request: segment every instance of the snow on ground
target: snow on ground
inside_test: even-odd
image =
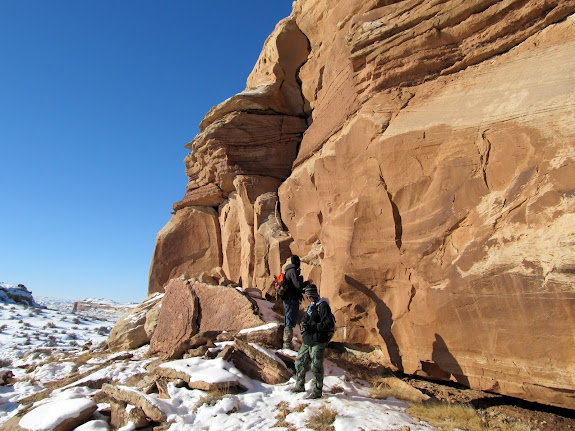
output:
[[[113,323],[90,319],[59,310],[43,309],[21,305],[0,303],[0,369],[14,372],[16,383],[0,387],[0,426],[24,408],[18,401],[46,390],[52,390],[49,396],[36,402],[27,420],[36,427],[40,427],[63,416],[67,417],[86,405],[99,390],[88,388],[88,382],[110,377],[117,385],[128,386],[131,377],[147,372],[145,366],[155,358],[146,358],[147,346],[131,351],[128,360],[125,352],[116,353],[98,352],[97,345],[105,340]],[[294,378],[284,384],[270,385],[248,378],[230,362],[219,359],[190,358],[166,363],[165,365],[185,372],[196,378],[215,382],[219,380],[236,381],[248,390],[242,393],[226,395],[206,404],[206,392],[188,389],[172,383],[168,384],[169,399],[160,399],[157,394],[145,395],[165,413],[171,425],[169,431],[198,430],[285,430],[287,426],[306,431],[310,417],[322,407],[334,410],[337,414],[333,427],[336,431],[408,429],[412,431],[426,431],[435,429],[424,422],[417,422],[406,413],[407,403],[393,398],[378,400],[370,398],[370,387],[328,360],[325,361],[324,399],[316,400],[305,400],[306,393],[290,393],[294,385]],[[82,426],[79,430],[104,430],[106,415],[96,411],[91,421]],[[66,407],[66,415],[43,415],[39,409],[61,404]],[[67,378],[73,373],[80,373],[82,378],[72,382],[67,381],[54,385],[55,381]],[[265,315],[277,321],[277,316],[260,300]],[[283,427],[277,423],[281,411],[288,412]],[[81,346],[91,342],[92,351],[82,350]],[[311,373],[308,373],[306,387],[310,393]],[[216,349],[221,349],[229,343],[218,343]],[[103,404],[97,408],[104,409],[110,406]],[[123,431],[134,428],[128,425]],[[275,351],[267,351],[274,357]]]
[[[0,352],[0,359],[16,360],[23,357],[27,353],[34,352],[40,349],[47,349],[51,352],[55,351],[76,352],[80,351],[82,346],[87,343],[97,344],[105,341],[113,323],[89,318],[58,310],[45,309],[37,307],[29,307],[19,304],[10,304],[0,303],[0,337],[2,348]]]

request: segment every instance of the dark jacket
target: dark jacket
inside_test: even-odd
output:
[[[286,292],[281,299],[286,300],[296,300],[300,301],[303,299],[303,295],[304,283],[303,278],[300,274],[300,268],[290,263],[285,269],[285,278],[289,281],[289,286]]]
[[[328,334],[329,330],[333,328],[331,317],[331,309],[328,303],[324,299],[320,299],[315,305],[311,305],[301,321],[300,327],[302,331],[302,336],[303,342],[307,345],[314,345],[327,342],[331,339]]]

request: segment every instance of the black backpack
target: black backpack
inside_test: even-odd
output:
[[[332,339],[335,333],[336,327],[336,320],[331,310],[331,308],[327,302],[325,302],[327,307],[328,307],[328,317],[330,325],[327,334],[330,340]],[[315,312],[319,312],[318,307],[321,305],[321,301],[315,308],[316,308]]]

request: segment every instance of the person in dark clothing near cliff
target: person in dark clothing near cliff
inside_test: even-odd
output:
[[[303,278],[300,273],[300,258],[296,255],[292,255],[290,258],[291,262],[285,269],[284,273],[288,283],[288,289],[282,297],[285,313],[285,325],[283,337],[283,349],[291,349],[292,347],[293,330],[297,323],[299,305],[303,298],[303,290],[306,284],[303,280]]]
[[[312,399],[322,398],[323,387],[324,371],[323,365],[324,353],[333,333],[335,323],[333,317],[330,306],[325,298],[320,298],[318,293],[317,288],[314,284],[310,284],[305,289],[305,294],[310,303],[310,305],[300,324],[302,334],[303,344],[299,350],[295,364],[296,372],[296,383],[291,392],[305,392],[305,377],[311,362],[311,368],[313,375],[312,393],[305,398]]]

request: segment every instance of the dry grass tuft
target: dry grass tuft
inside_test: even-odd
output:
[[[231,392],[229,387],[225,388],[222,388],[211,391],[206,392],[206,394],[199,399],[198,407],[202,405],[214,406],[227,395]]]
[[[371,391],[371,397],[377,399],[386,399],[390,397],[415,403],[421,402],[429,399],[429,396],[425,395],[419,390],[399,379],[394,377],[381,377],[372,380],[373,387]]]
[[[308,421],[307,426],[312,429],[316,431],[334,431],[335,428],[332,425],[335,420],[337,416],[337,412],[335,410],[331,409],[325,405],[323,405],[311,415]]]
[[[276,414],[275,418],[277,421],[273,427],[285,427],[289,431],[296,431],[296,428],[293,427],[293,424],[286,422],[286,418],[292,411],[289,407],[289,403],[286,401],[281,401],[276,407],[277,414]]]
[[[480,417],[478,413],[472,406],[466,404],[421,403],[417,404],[413,404],[406,412],[416,418],[430,423],[436,427],[446,431],[464,430],[465,431],[482,431],[486,430],[505,431],[532,431],[531,427],[522,423],[506,423],[502,421],[490,421],[489,423],[484,419]]]

